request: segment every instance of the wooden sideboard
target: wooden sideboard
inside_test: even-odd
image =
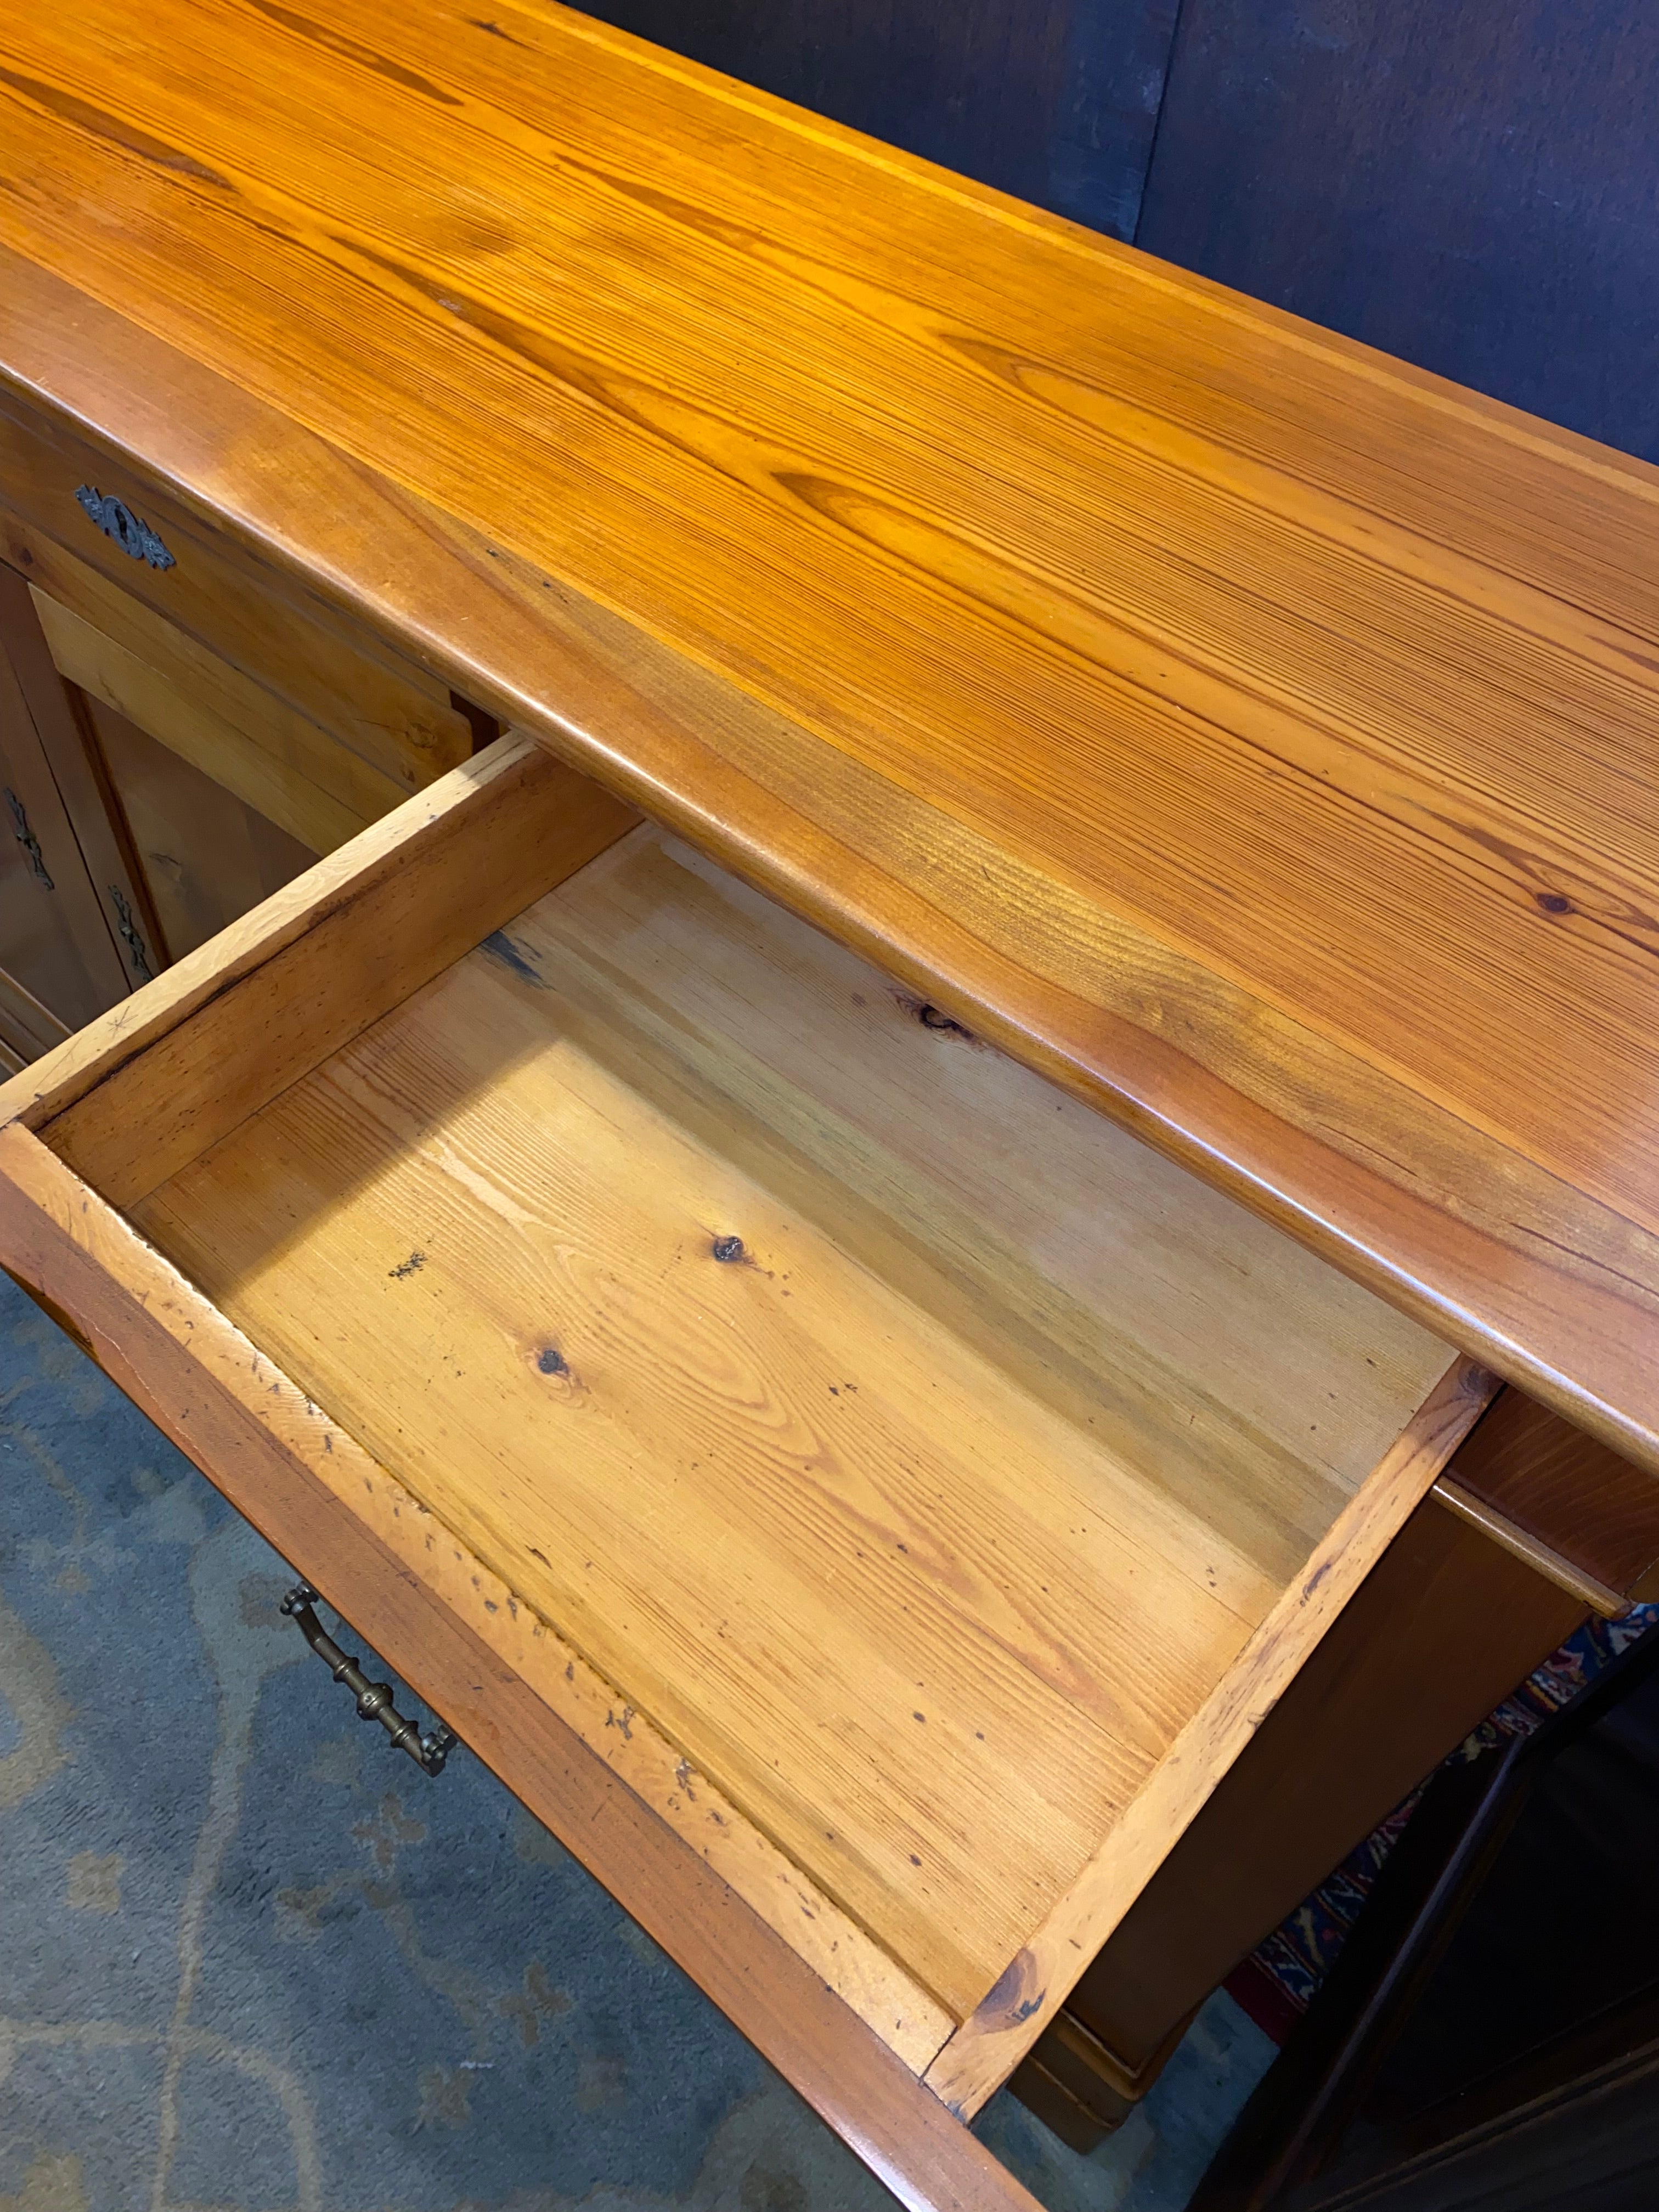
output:
[[[965,2124],[1005,2081],[1078,2141],[1123,2117],[1213,1984],[1587,1609],[1617,1610],[1659,1559],[1658,1205],[1650,1121],[1659,880],[1659,477],[548,6],[300,11],[257,0],[74,1],[0,33],[0,1259],[687,1968],[910,2207],[1030,2204]]]

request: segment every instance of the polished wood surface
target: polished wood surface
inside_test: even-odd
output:
[[[131,1209],[134,1220],[228,1315],[644,1712],[952,2014],[970,2014],[1067,1889],[1449,1365],[1446,1347],[1012,1061],[920,1017],[870,969],[713,868],[641,830],[254,1115]]]
[[[819,1971],[656,1813],[614,1758],[619,1730],[590,1745],[543,1691],[525,1651],[555,1639],[453,1538],[434,1547],[429,1518],[366,1454],[25,1127],[0,1129],[0,1261],[27,1282],[127,1393],[285,1556],[302,1565],[365,1637],[718,2004],[910,2212],[1040,2212],[1035,2200],[830,1986]]]
[[[507,713],[800,908],[1650,1467],[1659,1467],[1659,1162],[1652,1139],[1659,702],[1655,472],[702,73],[549,4],[472,17],[443,0],[337,0],[325,19],[252,0],[76,0],[0,31],[0,365],[19,400],[74,418],[91,446],[498,712]]]

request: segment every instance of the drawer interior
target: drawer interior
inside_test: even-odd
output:
[[[685,847],[641,824],[368,1022],[293,1062],[276,982],[259,984],[270,1072],[192,1140],[156,1127],[152,1172],[134,1168],[131,1110],[108,1112],[106,1170],[74,1112],[44,1131],[278,1365],[615,1687],[612,1726],[642,1717],[798,1868],[958,2021],[970,2012],[1064,1893],[1449,1364],[1447,1348],[1270,1228]]]

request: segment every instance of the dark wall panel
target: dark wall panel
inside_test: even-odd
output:
[[[1179,0],[592,0],[586,12],[838,120],[1121,238],[1133,234]]]
[[[1652,0],[1184,0],[1138,241],[1157,253],[1634,453],[1659,460],[1659,6]]]

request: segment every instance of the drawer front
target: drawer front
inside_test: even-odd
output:
[[[97,609],[76,602],[84,593],[76,574],[95,576],[216,654],[389,777],[407,796],[472,754],[476,720],[454,704],[445,684],[343,617],[307,597],[295,581],[200,524],[161,491],[98,453],[70,431],[6,394],[0,397],[0,556],[94,625],[111,630],[106,591]]]

